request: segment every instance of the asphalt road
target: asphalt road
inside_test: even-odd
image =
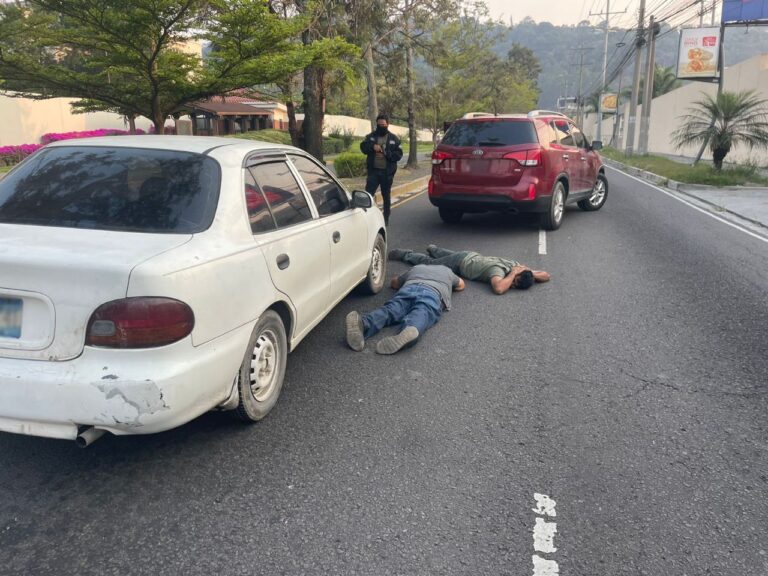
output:
[[[257,426],[242,426],[225,413],[211,413],[175,431],[148,437],[104,438],[85,450],[57,441],[0,434],[0,574],[179,574],[534,575],[533,555],[558,564],[560,575],[737,576],[768,574],[768,243],[710,217],[646,185],[610,171],[611,191],[605,208],[594,214],[568,209],[562,229],[546,235],[546,254],[539,254],[539,229],[534,220],[490,215],[469,216],[458,226],[444,226],[424,195],[394,209],[389,246],[424,247],[428,242],[512,257],[552,273],[553,281],[526,291],[494,296],[487,285],[472,284],[454,298],[454,308],[414,347],[390,358],[346,349],[342,321],[349,310],[370,308],[389,297],[389,290],[372,299],[351,295],[291,355],[283,396],[274,412]],[[556,517],[537,514],[534,493],[556,500]],[[551,546],[533,531],[537,521],[557,526]],[[390,273],[405,269],[402,263],[392,263]]]

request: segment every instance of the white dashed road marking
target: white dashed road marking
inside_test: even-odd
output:
[[[547,244],[546,231],[540,228],[539,235],[539,255],[547,255]]]
[[[549,522],[541,517],[536,517],[533,531],[534,549],[537,553],[552,554],[558,550],[554,545],[554,537],[557,532],[557,523]],[[534,554],[532,558],[533,568],[533,576],[559,576],[559,567],[556,561]],[[537,515],[547,517],[556,517],[556,501],[552,499],[546,494],[534,493],[534,498],[537,504],[536,508],[532,509]]]

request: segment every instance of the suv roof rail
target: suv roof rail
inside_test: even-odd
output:
[[[462,116],[462,119],[474,118],[479,117],[490,117],[494,116],[493,114],[485,112],[468,112]]]
[[[552,115],[567,118],[567,116],[560,112],[548,110],[542,110],[534,110],[528,113],[528,117],[547,116]]]

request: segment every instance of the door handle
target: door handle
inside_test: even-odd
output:
[[[585,157],[581,157],[581,160],[586,162],[587,160],[587,158]]]
[[[567,154],[563,154],[563,156],[562,156],[564,160],[568,160],[570,156]]]
[[[286,254],[281,254],[276,257],[276,262],[279,269],[282,270],[286,269],[290,264],[290,257]]]
[[[335,231],[332,236],[333,241],[334,243],[338,243],[341,239],[341,235],[340,232],[336,231]]]

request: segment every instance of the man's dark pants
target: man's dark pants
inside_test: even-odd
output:
[[[387,174],[387,169],[373,169],[368,172],[365,189],[371,196],[375,197],[376,188],[380,187],[383,199],[383,212],[385,220],[388,223],[390,213],[391,201],[390,195],[394,174]]]

